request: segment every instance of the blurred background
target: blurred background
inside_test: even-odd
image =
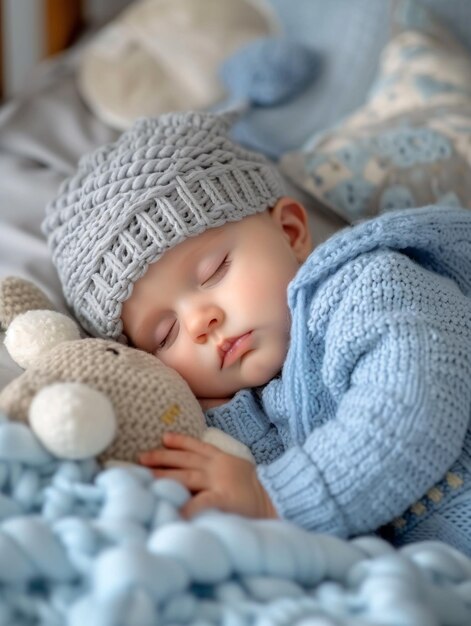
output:
[[[34,281],[61,307],[60,288],[40,226],[46,207],[65,178],[73,173],[81,156],[113,140],[139,116],[182,110],[222,109],[236,105],[241,114],[231,129],[232,137],[245,146],[260,151],[279,165],[290,194],[300,199],[309,211],[315,245],[349,222],[396,207],[417,206],[434,203],[471,205],[471,0],[0,0],[0,83],[4,99],[0,111],[0,275],[19,274]]]
[[[0,0],[0,92],[5,99],[18,93],[27,82],[37,64],[45,58],[58,53],[73,43],[85,29],[98,28],[120,12],[131,0]]]

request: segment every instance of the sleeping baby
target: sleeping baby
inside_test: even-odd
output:
[[[161,449],[143,451],[138,460],[158,476],[180,481],[193,493],[182,512],[189,517],[209,507],[252,517],[279,517],[316,531],[348,537],[379,530],[397,545],[420,539],[443,539],[471,555],[471,507],[471,213],[467,210],[435,207],[393,212],[342,230],[313,251],[305,208],[287,194],[276,168],[264,157],[230,141],[231,115],[189,112],[139,120],[116,141],[81,159],[76,173],[62,185],[57,198],[48,206],[44,227],[66,298],[80,322],[92,335],[125,341],[156,356],[183,376],[206,411],[207,424],[218,427],[250,446],[257,466],[190,437],[169,432]]]

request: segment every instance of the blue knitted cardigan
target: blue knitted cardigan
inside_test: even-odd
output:
[[[412,210],[392,212],[342,231],[314,250],[288,287],[288,301],[292,319],[290,347],[281,374],[262,388],[239,391],[230,402],[207,412],[207,421],[248,444],[256,458],[258,475],[280,515],[306,528],[345,537],[372,531],[389,522],[397,544],[430,537],[444,539],[471,554],[471,436],[468,432],[471,410],[471,210],[430,207]]]

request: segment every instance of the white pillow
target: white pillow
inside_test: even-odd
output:
[[[81,94],[93,111],[105,122],[121,130],[128,128],[137,117],[158,115],[164,112],[208,108],[226,96],[217,72],[220,64],[240,47],[253,39],[273,34],[279,30],[273,12],[260,0],[142,0],[131,6],[99,33],[83,56],[79,70],[78,83]]]

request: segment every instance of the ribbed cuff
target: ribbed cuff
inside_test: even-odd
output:
[[[222,430],[250,448],[257,464],[264,463],[270,463],[284,452],[283,442],[277,430],[265,414],[258,399],[256,391],[245,389],[239,392],[227,403],[209,410],[205,412],[206,424]]]
[[[294,447],[289,449],[273,463],[256,467],[259,479],[269,496],[280,517],[310,530],[332,534],[342,537],[348,537],[348,529],[341,511],[327,489],[322,476],[313,462],[301,447]]]

